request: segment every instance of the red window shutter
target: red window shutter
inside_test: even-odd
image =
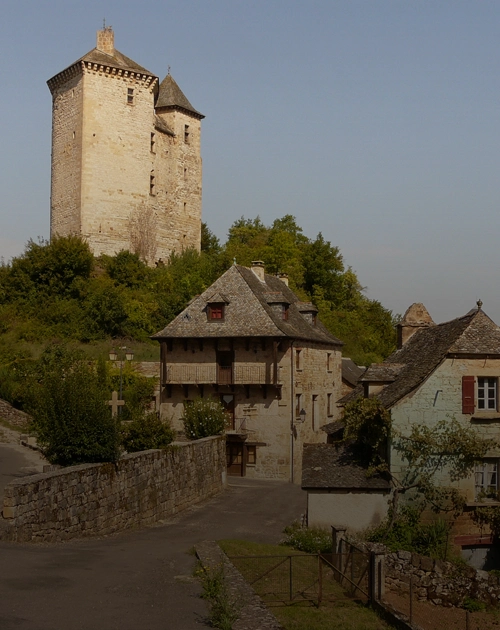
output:
[[[462,414],[473,414],[475,410],[474,400],[475,396],[475,376],[462,376]]]

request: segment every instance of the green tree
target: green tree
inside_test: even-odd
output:
[[[165,448],[174,440],[175,434],[168,422],[161,421],[156,412],[148,412],[137,417],[131,422],[122,426],[122,444],[125,450],[130,453],[144,450]]]
[[[109,394],[103,387],[95,365],[83,360],[81,356],[67,351],[59,346],[53,346],[46,350],[37,363],[37,380],[31,383],[29,401],[29,410],[33,418],[33,426],[43,453],[51,463],[67,466],[82,463],[116,461],[119,457],[119,425],[111,416],[110,408],[107,402]]]

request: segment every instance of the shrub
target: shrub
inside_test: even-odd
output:
[[[482,611],[486,609],[486,604],[475,599],[470,597],[466,596],[463,601],[462,606],[464,609],[470,612],[478,612]]]
[[[149,412],[139,417],[122,427],[122,445],[127,452],[136,452],[145,450],[165,448],[173,441],[175,434],[168,422],[162,422],[159,418],[156,412]]]
[[[203,591],[201,597],[207,600],[210,609],[209,620],[212,627],[222,630],[231,630],[239,615],[237,606],[230,594],[227,585],[223,565],[218,565],[214,567],[203,567],[196,573],[199,577],[201,581]]]
[[[112,417],[107,401],[108,395],[101,383],[94,365],[85,361],[77,354],[68,352],[59,346],[54,346],[45,351],[37,364],[37,381],[31,384],[29,395],[29,410],[33,417],[33,425],[38,437],[38,442],[44,454],[51,463],[67,466],[83,463],[115,461],[119,458],[119,433],[118,424]]]
[[[331,535],[326,529],[318,528],[312,528],[302,527],[297,521],[291,525],[286,527],[283,532],[286,536],[280,543],[281,545],[288,546],[300,551],[307,553],[331,553],[332,549],[332,540]]]
[[[212,399],[204,399],[198,398],[185,404],[184,408],[183,419],[184,427],[186,436],[190,439],[198,439],[223,433],[227,423],[227,415],[221,403]]]

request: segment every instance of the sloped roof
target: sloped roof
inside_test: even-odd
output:
[[[193,114],[198,118],[204,118],[204,115],[199,112],[193,107],[171,75],[168,73],[161,83],[159,88],[159,92],[155,107],[157,108],[167,108],[174,109],[179,108]]]
[[[352,359],[346,357],[342,357],[342,379],[354,387],[357,385],[359,379],[364,372],[366,368],[357,366]]]
[[[91,62],[96,64],[129,71],[142,73],[156,78],[156,75],[155,75],[126,56],[122,53],[115,49],[112,55],[108,54],[97,48],[94,48],[69,66],[49,79],[47,82],[50,88],[56,78],[67,70],[84,62]]]
[[[332,489],[373,490],[390,490],[390,482],[380,475],[367,476],[367,470],[361,466],[353,462],[353,457],[349,443],[341,442],[334,444],[305,444],[303,448],[302,473],[302,481],[301,485],[303,489],[324,488]]]
[[[153,339],[172,338],[263,337],[288,338],[311,341],[337,346],[343,345],[341,341],[332,335],[319,321],[314,325],[308,322],[299,311],[296,305],[300,303],[299,299],[279,278],[265,274],[265,282],[261,282],[251,269],[238,265],[233,265],[202,294],[196,298],[169,324],[161,331],[152,336]],[[206,310],[214,295],[224,296],[227,301],[223,320],[208,321]],[[288,319],[284,320],[268,303],[266,296],[270,293],[281,293],[285,301],[289,303]]]
[[[459,318],[437,325],[420,329],[399,349],[392,354],[384,363],[378,364],[377,369],[386,365],[388,373],[397,372],[393,381],[385,386],[377,396],[386,408],[390,408],[402,398],[417,388],[439,365],[448,356],[464,355],[481,357],[486,356],[500,356],[500,328],[478,307]],[[358,386],[355,390],[343,398],[338,402],[345,404],[363,394],[362,386]],[[368,373],[363,376],[364,381],[369,380]]]

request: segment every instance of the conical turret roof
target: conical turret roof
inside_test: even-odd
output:
[[[186,111],[198,118],[202,119],[205,116],[199,112],[193,107],[169,72],[160,84],[158,98],[156,104],[156,109],[160,108],[181,109]]]

